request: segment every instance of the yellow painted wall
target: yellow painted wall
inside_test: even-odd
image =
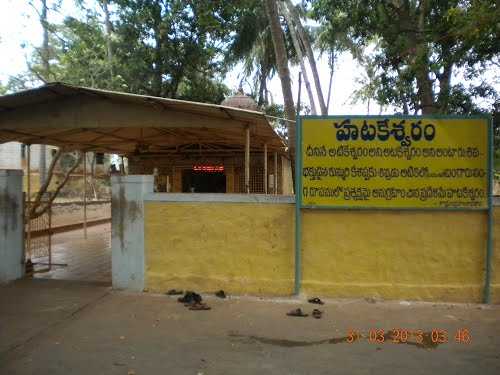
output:
[[[494,242],[493,265],[492,283],[491,287],[492,295],[492,302],[500,305],[500,207],[495,207],[494,216],[494,229],[493,236]]]
[[[305,210],[303,216],[302,271],[303,275],[302,290],[305,294],[342,298],[379,297],[385,299],[398,299],[461,302],[482,302],[486,246],[487,216],[485,212],[375,211],[321,211]],[[160,292],[173,288],[206,291],[222,289],[234,294],[285,295],[293,293],[294,264],[294,205],[278,204],[187,203],[147,202],[145,227],[146,243],[146,283],[150,290]],[[500,304],[500,207],[495,210],[495,243],[492,284],[492,301]]]
[[[219,203],[189,203],[145,202],[145,213],[146,287],[151,291],[164,292],[172,288],[205,292],[212,292],[222,289],[231,294],[276,295],[288,295],[293,293],[294,273],[294,206],[289,204]]]
[[[303,217],[303,291],[308,294],[317,294],[343,298],[368,297],[372,296],[387,299],[470,302],[480,302],[482,298],[486,246],[487,216],[484,212],[465,212],[357,211],[306,211]],[[498,290],[500,278],[495,275],[496,300],[499,296]],[[497,248],[496,263],[500,259]]]

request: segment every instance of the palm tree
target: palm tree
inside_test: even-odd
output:
[[[280,22],[276,0],[266,0],[265,3],[266,12],[269,22],[276,60],[278,73],[281,83],[285,109],[285,113],[288,120],[295,121],[295,110],[291,84],[290,71],[288,65],[288,59],[284,37]],[[293,150],[295,141],[295,123],[288,122],[288,140],[290,150]],[[290,152],[293,156],[293,151]]]
[[[288,12],[286,12],[290,19],[289,23],[289,27],[294,27],[301,41],[305,51],[306,56],[307,56],[315,84],[318,100],[322,116],[323,115],[327,115],[327,109],[322,91],[318,72],[316,64],[316,60],[314,54],[311,41],[308,34],[302,24],[299,13],[296,7],[292,4],[291,0],[285,0],[283,8],[287,8]]]
[[[249,77],[253,76],[253,84],[259,106],[264,107],[269,105],[269,92],[267,88],[267,81],[274,76],[276,69],[276,61],[273,49],[273,44],[268,21],[263,8],[254,2],[248,2],[243,9],[238,21],[235,38],[230,46],[226,59],[226,64],[233,65],[239,62],[243,63],[243,80]]]
[[[294,48],[297,54],[303,77],[311,108],[311,113],[316,116],[317,113],[314,98],[306,67],[304,61],[304,49],[302,40],[298,34],[297,27],[294,19],[291,14],[287,6],[283,3],[279,2],[279,7],[278,8],[280,12],[284,17],[286,21],[288,28],[289,33],[293,43]]]

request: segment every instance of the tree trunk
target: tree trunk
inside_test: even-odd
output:
[[[420,101],[420,106],[423,114],[432,114],[436,112],[436,110],[433,96],[432,83],[428,76],[428,69],[423,67],[421,69],[417,74],[417,82],[418,94]]]
[[[423,114],[432,114],[436,112],[435,102],[433,92],[432,82],[429,76],[429,52],[426,39],[425,41],[425,19],[428,9],[428,0],[422,0],[420,6],[420,10],[418,18],[418,33],[416,39],[418,40],[416,48],[416,62],[418,69],[416,73],[417,85],[417,90],[420,102],[420,106]]]
[[[276,0],[265,0],[266,11],[269,22],[276,60],[279,78],[280,78],[284,101],[285,113],[288,120],[296,121],[295,110],[291,84],[290,73],[288,65],[288,60],[283,33],[281,27],[277,7]],[[292,156],[295,144],[295,122],[288,122],[287,126],[288,132],[288,143]]]
[[[447,63],[444,67],[443,73],[438,77],[439,81],[439,87],[440,89],[438,98],[439,110],[440,113],[446,113],[448,106],[450,93],[451,83],[451,78],[453,70],[453,64]]]
[[[316,88],[320,109],[322,115],[327,115],[327,110],[322,91],[314,54],[308,37],[303,27],[299,16],[291,1],[290,0],[286,0],[286,4],[295,23],[297,28],[298,34],[305,48],[306,54],[308,58]]]
[[[111,40],[112,30],[112,25],[110,19],[110,15],[108,7],[108,0],[102,0],[102,7],[104,12],[105,18],[106,43],[106,50],[111,78],[112,80],[114,76],[113,67],[113,53]]]
[[[280,5],[279,9],[285,18],[289,29],[293,44],[299,59],[301,69],[309,99],[312,115],[316,115],[317,113],[314,98],[312,91],[311,86],[306,68],[304,62],[304,58],[301,45],[300,45],[293,20],[286,6],[287,5]],[[301,105],[298,102],[297,105]]]
[[[92,156],[90,164],[90,185],[92,189],[93,197],[94,200],[97,200],[98,198],[95,180],[95,173],[96,157],[96,153],[94,152],[92,152]]]
[[[49,47],[49,42],[48,17],[47,15],[48,11],[47,4],[47,0],[41,0],[42,8],[41,12],[40,21],[42,27],[43,33],[42,47],[41,51],[41,55],[43,70],[42,74],[46,82],[50,81],[50,67],[49,60],[50,56]],[[46,145],[40,145],[39,153],[39,166],[38,168],[40,185],[44,184],[46,180],[47,171],[46,170]]]
[[[153,68],[153,83],[152,81],[153,94],[156,96],[163,96],[162,71],[163,64],[162,47],[161,24],[162,19],[161,10],[161,5],[155,2],[155,6],[153,10],[153,15],[152,15],[154,24],[153,28],[155,43],[153,58],[154,67]]]
[[[330,73],[328,90],[326,107],[327,115],[330,107],[330,102],[332,90],[333,79],[335,64],[335,56],[333,51],[331,51],[330,61]]]
[[[259,107],[264,105],[266,106],[268,105],[267,96],[267,79],[268,73],[266,69],[261,66],[261,68],[259,80],[259,88],[258,103]]]
[[[48,12],[47,4],[47,0],[41,0],[42,6],[40,17],[40,22],[42,27],[43,33],[41,53],[41,57],[43,70],[43,75],[46,81],[50,81],[49,77],[50,73],[49,57],[49,53],[48,18],[47,14]]]
[[[409,110],[408,105],[405,100],[403,103],[403,113],[404,115],[408,115],[409,114]]]
[[[51,181],[54,174],[54,169],[56,164],[59,160],[63,152],[60,148],[57,153],[53,159],[49,168],[48,177],[44,184],[40,188],[35,198],[34,202],[30,205],[29,218],[34,219],[44,214],[50,207],[62,188],[64,187],[73,171],[77,168],[80,163],[82,159],[82,154],[80,151],[78,159],[75,162],[75,163],[65,174],[61,183],[57,185],[56,189],[49,197],[48,202],[42,202],[42,198],[46,194]]]

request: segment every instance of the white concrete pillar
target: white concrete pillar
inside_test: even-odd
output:
[[[23,172],[20,170],[0,170],[0,284],[24,277],[24,242],[23,209]]]
[[[145,194],[153,193],[154,187],[154,175],[114,175],[111,177],[112,193],[112,280],[113,288],[140,291],[144,289],[145,260],[144,235],[144,207],[143,198]]]

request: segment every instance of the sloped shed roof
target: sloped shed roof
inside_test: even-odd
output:
[[[243,149],[245,142],[245,128],[250,126],[251,138],[251,149],[261,150],[266,143],[270,150],[284,152],[286,144],[274,130],[263,113],[224,106],[87,88],[60,83],[50,83],[38,88],[0,97],[0,143],[15,141],[31,144],[48,144],[73,149],[123,154],[128,154],[140,152],[157,153],[177,152],[181,148],[220,152]]]

